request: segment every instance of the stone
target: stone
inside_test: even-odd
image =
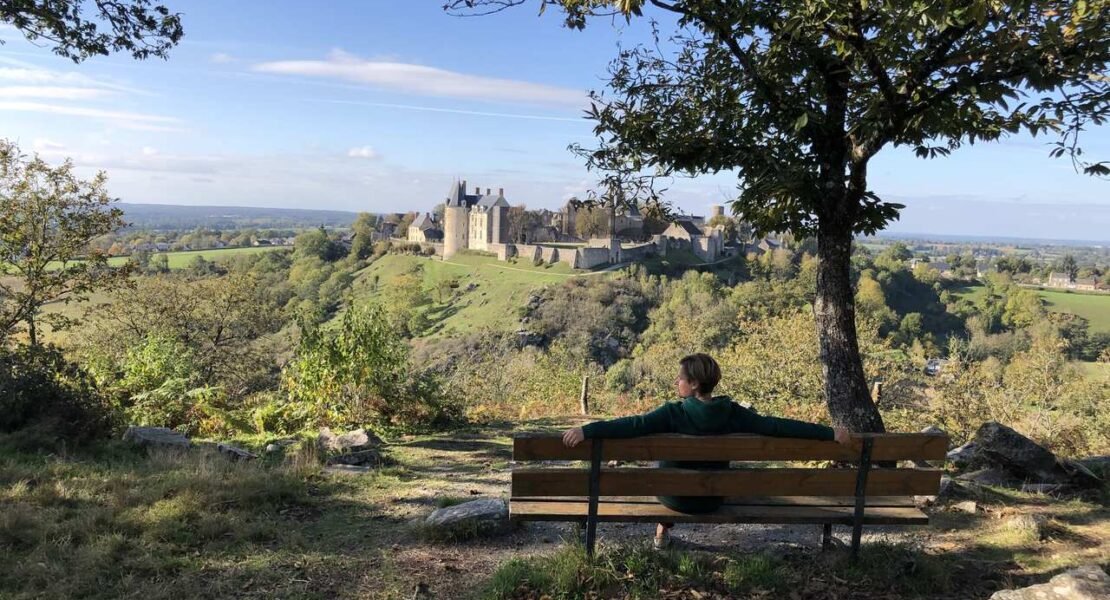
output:
[[[1007,483],[1005,478],[993,472],[989,476],[1000,483],[988,483],[985,479],[988,474],[978,473],[979,482],[988,485],[1013,485],[1018,486],[1022,483],[1038,483],[1063,484],[1081,488],[1092,488],[1100,486],[1102,482],[1095,474],[1078,462],[1060,460],[1050,451],[1009,427],[996,422],[987,422],[980,427],[973,441],[949,453],[949,459],[959,468],[989,469],[1005,473],[1012,482]]]
[[[960,484],[947,475],[942,475],[941,478],[937,495],[933,496],[914,496],[915,505],[919,507],[926,507],[934,505],[935,503],[945,501],[959,494],[962,490]]]
[[[323,470],[333,473],[340,473],[361,474],[370,472],[374,470],[372,467],[341,464],[326,466]]]
[[[264,449],[265,453],[269,454],[278,452],[282,450],[282,447],[275,443],[270,443]]]
[[[357,451],[341,454],[328,458],[327,465],[341,465],[380,466],[387,463],[387,459],[383,456],[379,450],[371,449]]]
[[[952,509],[956,511],[968,514],[976,514],[978,507],[976,502],[968,500],[956,503],[952,505]]]
[[[1078,567],[1057,575],[1045,583],[1019,589],[998,591],[991,596],[989,600],[1105,600],[1110,597],[1110,577],[1097,565],[1091,564]]]
[[[425,519],[424,524],[439,536],[448,537],[455,535],[493,535],[507,532],[511,529],[508,506],[502,499],[479,499],[436,510]]]
[[[357,451],[380,447],[384,442],[373,433],[360,428],[344,434],[337,438],[337,443],[340,451]]]
[[[1110,455],[1104,455],[1100,456],[1093,456],[1077,460],[1077,462],[1089,470],[1096,473],[1110,473]]]
[[[1062,484],[1053,484],[1038,483],[1034,484],[1023,484],[1020,488],[1022,492],[1034,494],[1054,494],[1065,490],[1066,486]]]
[[[970,464],[977,450],[977,445],[974,441],[970,441],[950,451],[946,454],[946,460],[958,469],[964,468]]]
[[[183,449],[191,448],[191,442],[186,436],[172,429],[161,427],[147,427],[129,426],[122,438],[125,441],[131,442],[140,447],[157,447]]]
[[[1021,533],[1031,541],[1038,541],[1044,537],[1044,526],[1047,520],[1043,515],[1025,514],[1018,514],[1008,518],[1002,523],[1002,527],[1009,530]]]
[[[325,427],[320,429],[317,438],[317,446],[320,451],[324,453],[331,451],[336,451],[340,450],[338,439],[338,436],[331,431],[330,428]]]
[[[217,451],[234,460],[249,460],[256,459],[258,455],[230,444],[224,443],[220,443],[216,445]]]
[[[1021,483],[1009,475],[1009,473],[1000,469],[994,468],[985,468],[958,475],[956,479],[961,482],[982,485],[1008,487],[1015,487]]]

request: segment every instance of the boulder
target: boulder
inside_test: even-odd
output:
[[[320,452],[324,453],[338,451],[340,450],[338,439],[338,436],[331,431],[330,428],[325,427],[320,429],[317,438],[317,446]]]
[[[963,491],[960,484],[947,475],[942,475],[940,481],[938,492],[936,496],[914,496],[915,505],[919,507],[928,507],[940,502],[948,501],[958,495]]]
[[[424,525],[434,537],[446,538],[459,537],[470,537],[474,535],[492,535],[506,532],[511,529],[508,506],[502,499],[478,499],[433,511],[424,521]]]
[[[382,455],[381,451],[374,449],[363,450],[336,455],[327,459],[327,465],[345,465],[368,466],[379,466],[387,463],[388,459]]]
[[[339,436],[337,440],[340,451],[358,451],[380,447],[384,442],[373,433],[360,428]]]
[[[959,502],[952,505],[951,508],[956,511],[968,514],[977,514],[978,506],[975,501],[968,500],[968,501]]]
[[[159,447],[166,448],[187,449],[191,447],[191,442],[186,436],[172,429],[161,427],[147,427],[129,426],[121,439],[135,444],[140,447]]]
[[[996,470],[1004,473],[1019,484],[1023,482],[1034,483],[1064,484],[1081,488],[1099,487],[1102,481],[1088,469],[1074,461],[1061,461],[1050,451],[1009,427],[996,422],[987,422],[980,427],[973,441],[949,453],[949,458],[957,467]],[[1001,483],[992,485],[1007,485]]]
[[[949,451],[946,456],[946,460],[958,469],[962,469],[968,466],[975,456],[977,449],[977,445],[974,441],[970,441]]]
[[[1007,472],[997,468],[984,468],[958,475],[956,479],[963,483],[970,483],[980,485],[1007,487],[1015,487],[1022,483],[1014,478]]]
[[[216,447],[218,452],[234,460],[249,460],[256,459],[258,455],[230,444],[224,443],[219,443]]]
[[[1092,564],[1065,571],[1045,583],[1014,590],[1005,590],[994,593],[989,600],[1104,600],[1110,597],[1110,578],[1099,566]]]

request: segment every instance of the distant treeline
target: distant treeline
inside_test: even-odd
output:
[[[357,213],[344,211],[276,208],[134,204],[122,203],[117,205],[124,210],[124,217],[132,229],[171,230],[191,230],[199,228],[220,229],[298,229],[321,226],[330,227],[349,227],[357,217]]]

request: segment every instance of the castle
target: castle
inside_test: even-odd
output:
[[[488,187],[484,195],[479,188],[475,188],[474,194],[467,194],[467,181],[457,181],[451,186],[445,201],[442,233],[443,247],[442,256],[447,259],[463,249],[490,251],[492,244],[502,244],[508,239],[508,210],[510,206],[504,196],[503,187],[494,195]]]
[[[419,214],[411,223],[405,233],[405,240],[428,246],[441,258],[448,259],[464,250],[487,252],[502,260],[521,259],[547,263],[564,262],[573,268],[588,269],[603,265],[642,260],[650,256],[665,256],[669,250],[687,250],[705,262],[714,262],[737,251],[733,248],[727,248],[721,227],[707,225],[703,216],[675,215],[666,231],[655,235],[644,234],[644,217],[635,209],[622,210],[616,214],[616,237],[583,239],[577,236],[576,219],[580,209],[571,201],[559,212],[537,211],[541,222],[529,226],[530,230],[510,234],[510,205],[500,187],[495,195],[489,187],[484,192],[477,187],[469,194],[466,180],[456,180],[449,189],[443,204],[442,218],[428,213]],[[722,206],[711,206],[711,216],[724,215]]]

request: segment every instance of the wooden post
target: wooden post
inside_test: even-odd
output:
[[[589,376],[587,375],[582,377],[582,382],[580,396],[581,415],[589,415],[588,391],[589,383]]]

